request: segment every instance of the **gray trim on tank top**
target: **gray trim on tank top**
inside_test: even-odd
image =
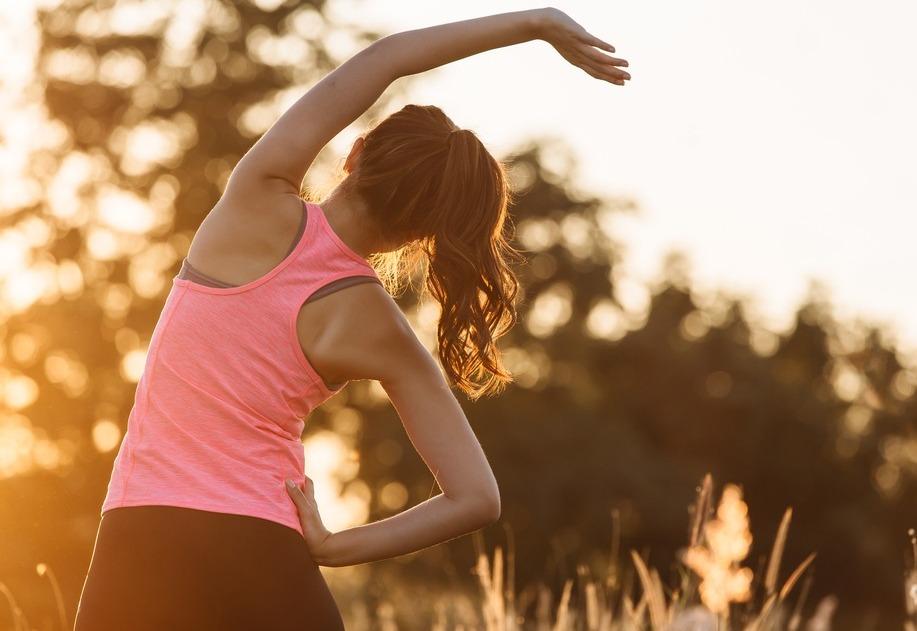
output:
[[[217,288],[232,288],[240,285],[227,283],[206,275],[192,266],[186,256],[182,261],[181,269],[178,274],[178,278],[191,281],[197,284]],[[347,287],[365,282],[375,282],[381,284],[378,278],[371,276],[361,276],[357,275],[337,279],[321,287],[310,295],[305,302],[307,303],[330,294]],[[307,219],[307,212],[304,212],[301,218],[297,234],[286,254],[284,260],[293,252],[300,240],[305,230]],[[346,382],[339,384],[329,384],[323,380],[326,387],[331,391],[343,386]]]

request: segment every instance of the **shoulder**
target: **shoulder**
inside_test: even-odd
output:
[[[251,244],[255,248],[267,246],[272,250],[276,248],[283,250],[287,245],[288,235],[295,234],[304,211],[304,203],[296,187],[281,179],[256,175],[243,159],[233,170],[219,199],[202,224],[222,243],[230,247],[237,247],[244,243]]]
[[[291,228],[295,231],[305,211],[306,202],[296,192],[266,189],[258,195],[242,195],[227,189],[210,212],[209,220],[217,221],[222,224],[234,226],[239,231],[259,233],[286,236]]]
[[[188,257],[206,273],[208,267],[215,270],[230,270],[240,267],[240,274],[252,267],[252,261],[263,261],[264,266],[274,266],[289,248],[290,241],[297,232],[304,213],[304,201],[296,194],[270,193],[258,199],[237,197],[224,194],[207,215],[196,232]]]
[[[371,379],[391,383],[410,378],[417,378],[419,373],[431,371],[438,375],[438,369],[430,353],[418,338],[404,313],[389,293],[377,282],[367,282],[344,288],[320,299],[308,307],[322,305],[320,309],[324,312],[320,332],[310,344],[313,363],[327,374],[337,376],[347,380]]]

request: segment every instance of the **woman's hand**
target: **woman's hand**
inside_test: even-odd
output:
[[[311,479],[306,475],[305,480],[305,492],[288,479],[285,484],[286,490],[296,506],[306,542],[312,558],[318,563],[323,564],[332,534],[324,525],[320,516],[314,494],[314,485]]]
[[[619,85],[624,85],[624,81],[631,79],[630,74],[618,67],[630,65],[626,60],[603,54],[599,49],[615,53],[615,48],[610,44],[592,35],[560,9],[550,8],[540,9],[539,34],[540,38],[548,42],[568,61],[594,77]]]

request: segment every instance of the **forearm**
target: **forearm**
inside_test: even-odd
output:
[[[534,9],[492,15],[400,32],[385,37],[373,44],[383,47],[385,60],[390,65],[393,78],[420,73],[489,50],[521,43],[539,38],[543,15],[542,9]]]
[[[426,548],[474,531],[494,521],[484,508],[476,509],[463,502],[448,497],[442,493],[393,516],[374,522],[333,533],[320,557],[314,558],[318,564],[326,566],[349,566],[394,557]]]
[[[495,15],[396,33],[379,39],[358,52],[323,78],[285,112],[240,161],[241,167],[232,179],[246,180],[246,174],[282,179],[297,190],[310,164],[329,141],[371,107],[398,77],[417,73],[486,50],[539,38],[545,13],[537,9]]]

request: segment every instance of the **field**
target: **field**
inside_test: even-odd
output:
[[[682,552],[681,582],[665,587],[656,568],[649,567],[636,551],[623,552],[619,532],[612,532],[607,570],[598,576],[581,564],[575,577],[567,578],[559,595],[542,584],[531,584],[518,591],[513,579],[514,554],[500,546],[479,552],[475,573],[479,588],[475,593],[427,593],[396,588],[372,608],[361,602],[344,613],[347,628],[355,631],[413,629],[443,631],[831,631],[837,597],[827,595],[815,603],[806,603],[812,576],[806,573],[816,557],[814,552],[790,572],[780,566],[793,511],[786,510],[762,574],[744,566],[752,539],[748,519],[748,509],[739,487],[726,484],[716,504],[712,479],[706,476],[692,508],[691,537]],[[55,610],[60,629],[73,628],[52,570],[42,562],[35,567],[39,575],[48,577],[53,598],[48,605]],[[905,622],[904,631],[917,631],[917,569],[911,569],[902,590],[910,620]],[[27,619],[10,590],[0,582],[0,590],[6,598],[14,619],[13,631],[38,631]],[[912,567],[917,559],[917,538],[911,530]],[[398,622],[406,617],[395,612],[410,612],[410,623]],[[474,533],[476,546],[483,547],[479,533]]]

